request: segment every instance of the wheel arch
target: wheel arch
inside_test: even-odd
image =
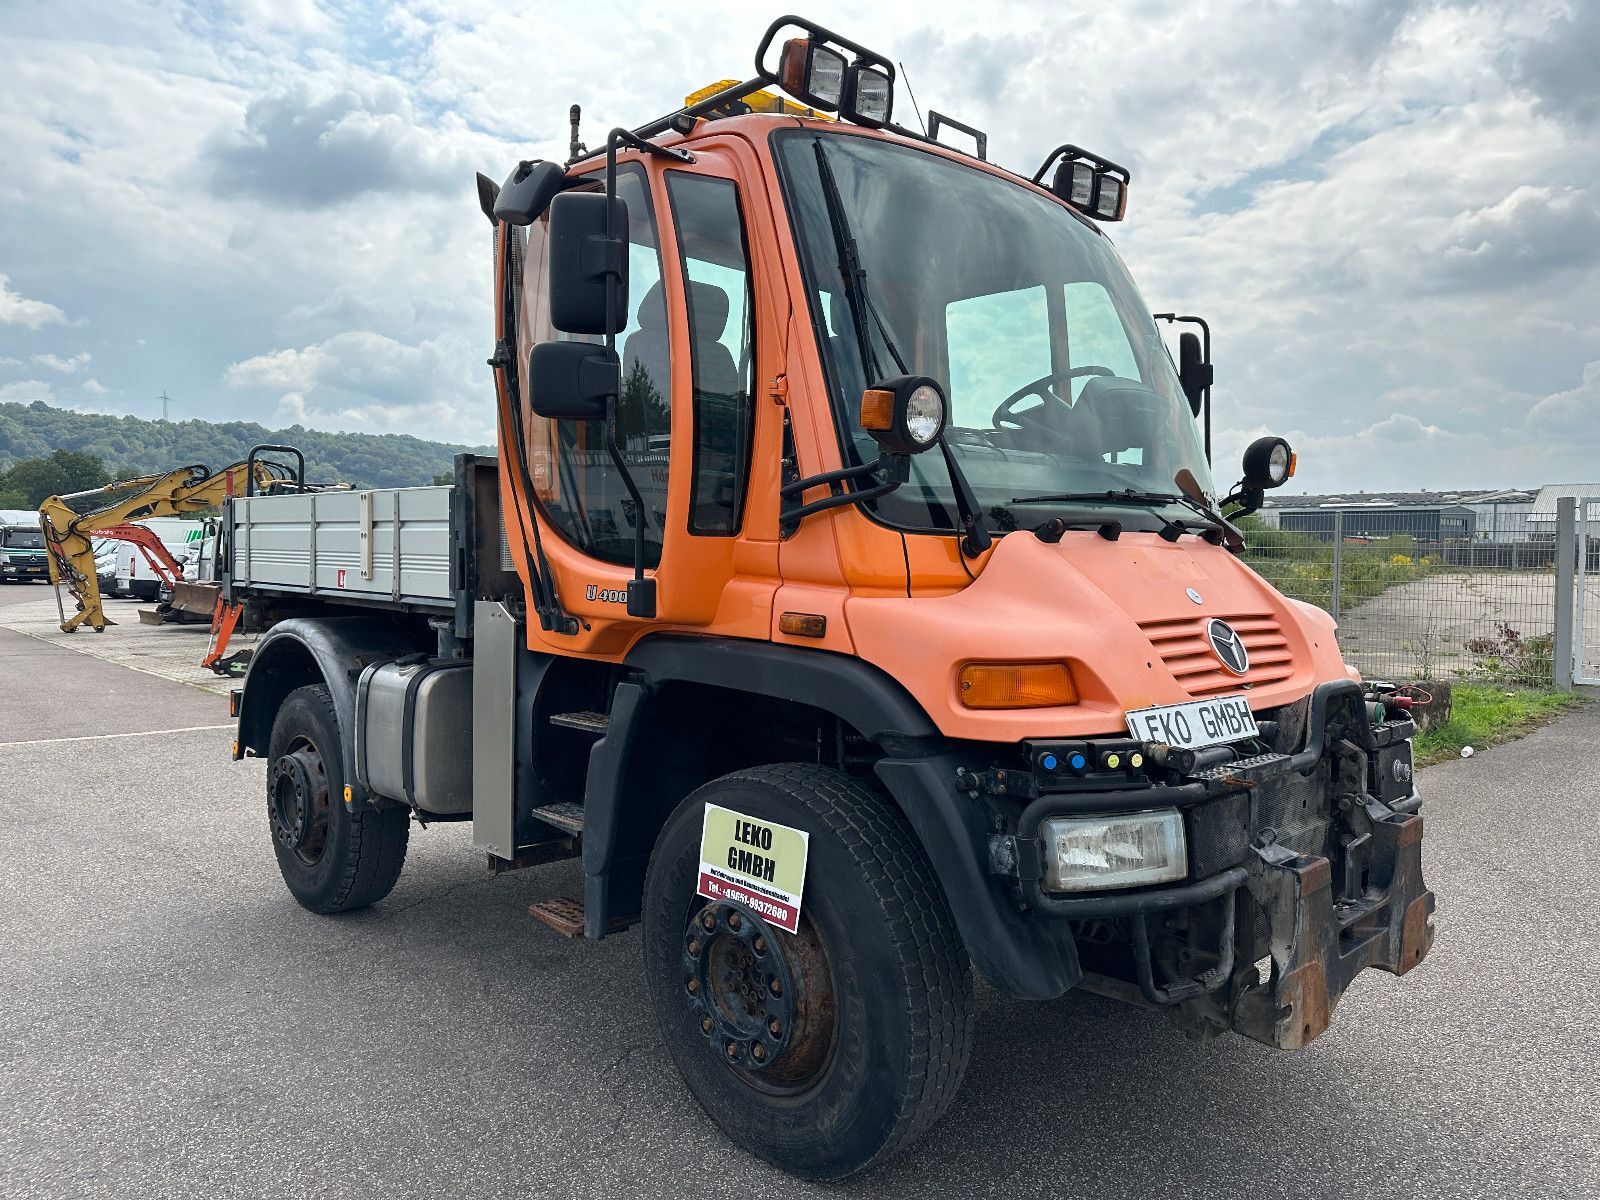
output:
[[[642,641],[625,661],[633,676],[616,687],[608,732],[591,750],[585,795],[584,868],[586,937],[601,938],[613,916],[628,917],[638,910],[646,864],[656,836],[680,800],[702,784],[747,764],[729,756],[695,756],[693,746],[717,734],[710,723],[742,706],[775,704],[796,719],[822,713],[878,748],[870,782],[905,815],[933,865],[971,959],[988,979],[1009,993],[1042,1000],[1060,995],[1082,979],[1075,944],[1065,922],[1041,922],[1018,913],[987,866],[988,831],[983,812],[955,784],[956,765],[964,765],[961,749],[946,739],[906,689],[884,671],[859,659],[822,650],[737,640],[663,635]],[[741,711],[731,727],[740,729],[750,713]]]
[[[275,717],[287,697],[300,687],[319,683],[329,691],[339,725],[341,753],[352,809],[366,804],[367,795],[357,778],[355,759],[355,699],[357,679],[366,665],[415,654],[418,645],[397,628],[376,624],[364,617],[298,617],[279,622],[263,635],[250,662],[240,697],[235,757],[267,755]]]

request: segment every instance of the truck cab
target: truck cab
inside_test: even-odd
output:
[[[37,525],[6,524],[0,526],[0,582],[8,583],[36,581],[48,581],[48,563],[42,534]]]
[[[698,1101],[742,1145],[798,1174],[833,1179],[876,1162],[923,1131],[955,1095],[971,1038],[971,967],[1007,994],[1048,1002],[1079,986],[1165,1012],[1200,1035],[1231,1031],[1289,1050],[1315,1040],[1362,969],[1408,972],[1431,946],[1434,899],[1423,883],[1408,716],[1344,664],[1328,614],[1282,596],[1241,560],[1236,517],[1294,469],[1281,440],[1254,445],[1232,490],[1217,487],[1206,444],[1209,361],[1186,339],[1177,362],[1101,224],[1125,216],[1128,172],[1074,145],[1059,146],[1030,177],[987,162],[983,134],[939,116],[931,136],[893,123],[891,61],[820,26],[787,18],[767,32],[754,80],[713,87],[675,113],[584,150],[575,123],[569,162],[522,162],[500,188],[479,177],[494,244],[496,460],[459,459],[454,488],[230,500],[220,539],[224,591],[267,625],[239,697],[237,754],[268,758],[268,824],[284,879],[303,905],[327,913],[378,901],[395,882],[412,822],[464,819],[496,872],[580,856],[584,895],[532,913],[563,933],[597,939],[642,923],[645,973],[665,1042]],[[940,125],[976,136],[976,154],[939,142]]]

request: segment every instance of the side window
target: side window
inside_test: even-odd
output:
[[[618,448],[644,500],[644,512],[639,514],[605,447],[603,421],[551,421],[527,412],[529,458],[535,489],[548,518],[571,542],[595,557],[618,564],[632,564],[635,520],[645,521],[645,566],[659,565],[667,502],[670,419],[670,340],[656,222],[643,174],[637,167],[625,166],[618,172],[618,194],[629,207],[629,273],[627,325],[616,340],[623,368],[617,431]],[[525,352],[534,342],[570,338],[548,324],[547,217],[530,228],[525,262],[522,343]]]
[[[740,529],[747,487],[753,423],[753,299],[745,238],[735,185],[730,181],[676,171],[668,173],[668,189],[678,234],[687,297],[694,419],[689,530],[702,535],[732,535]]]
[[[956,427],[990,429],[996,405],[1017,389],[1048,374],[1052,368],[1049,319],[1044,287],[1034,287],[971,297],[950,303],[946,308],[951,424]]]

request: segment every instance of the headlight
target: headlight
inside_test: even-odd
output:
[[[902,456],[920,453],[937,444],[946,422],[948,408],[942,388],[931,377],[904,375],[885,380],[863,391],[860,409],[860,426],[872,435],[885,453]]]
[[[915,442],[922,446],[931,445],[940,433],[945,417],[943,398],[933,386],[924,384],[913,391],[906,403],[906,431]]]
[[[1188,874],[1185,836],[1181,814],[1175,809],[1104,817],[1052,818],[1040,824],[1045,863],[1044,891],[1066,892],[1125,888],[1184,879]]]

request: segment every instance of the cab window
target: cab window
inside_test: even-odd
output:
[[[635,520],[645,524],[645,566],[659,566],[667,506],[671,399],[669,329],[655,214],[641,169],[627,165],[618,171],[617,192],[629,209],[629,272],[627,325],[616,340],[621,359],[622,384],[617,411],[617,443],[645,503],[639,514],[605,447],[604,421],[552,421],[527,412],[530,467],[538,498],[550,522],[575,545],[602,561],[626,565],[633,563]],[[548,324],[548,215],[530,227],[525,263],[522,345],[551,340],[577,340]]]
[[[689,529],[693,534],[730,536],[740,529],[747,487],[753,422],[753,302],[746,244],[735,185],[731,181],[677,171],[668,174],[668,188],[680,247],[687,302],[693,397],[693,435]]]
[[[1050,325],[1044,286],[968,297],[947,305],[946,314],[949,368],[949,397],[953,426],[988,427],[997,401],[1051,372]]]

